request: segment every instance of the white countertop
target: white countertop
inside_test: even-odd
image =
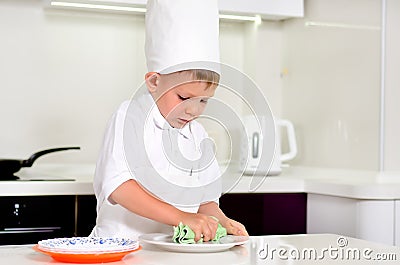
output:
[[[14,175],[20,177],[20,180],[14,181],[0,181],[0,196],[24,196],[47,195],[90,195],[94,194],[93,187],[93,178],[95,170],[95,165],[91,164],[38,164],[30,168],[23,168]]]
[[[244,176],[240,178],[236,185],[227,189],[229,193],[247,193],[251,192],[262,193],[311,193],[336,196],[359,199],[387,200],[400,199],[400,172],[384,172],[321,168],[301,167],[289,167],[283,169],[282,173],[277,176],[269,176],[265,178]],[[56,195],[88,195],[93,194],[93,188],[92,183],[95,167],[91,164],[70,165],[66,164],[61,165],[55,164],[39,164],[31,168],[25,168],[16,174],[22,178],[18,181],[0,181],[0,196]],[[257,184],[261,183],[257,189],[253,191],[249,186],[252,180]],[[65,180],[67,179],[73,179],[73,181]]]
[[[164,251],[150,245],[143,245],[143,249],[125,256],[121,261],[110,263],[114,265],[147,264],[172,264],[176,265],[183,264],[197,265],[212,264],[228,265],[243,264],[270,264],[378,264],[398,264],[400,257],[400,248],[382,245],[357,239],[330,234],[318,234],[316,235],[263,236],[250,237],[250,241],[242,246],[237,246],[223,252],[211,253],[181,253]],[[65,264],[54,261],[51,257],[33,250],[31,245],[21,245],[17,246],[0,246],[0,264],[36,265],[45,264]]]
[[[282,173],[277,176],[268,176],[262,183],[259,188],[254,191],[258,193],[297,192],[301,192],[335,196],[359,199],[368,199],[387,200],[400,199],[400,172],[387,172],[367,171],[343,169],[316,168],[308,167],[289,167],[283,169]],[[249,192],[251,177],[244,176],[241,180],[231,191],[236,193],[243,192]],[[260,178],[256,178],[256,183],[260,183]]]

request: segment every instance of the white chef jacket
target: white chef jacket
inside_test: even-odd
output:
[[[171,227],[138,215],[113,202],[109,197],[112,192],[123,183],[131,179],[135,180],[141,184],[149,191],[159,198],[186,212],[197,212],[200,204],[204,202],[213,201],[217,202],[221,194],[220,175],[219,167],[215,157],[207,163],[200,163],[200,171],[198,161],[201,156],[200,143],[209,136],[199,122],[193,121],[181,129],[172,128],[166,121],[159,111],[151,95],[147,92],[134,99],[122,103],[109,122],[97,163],[94,181],[94,189],[97,200],[97,220],[91,236],[124,237],[135,239],[142,234],[149,233],[172,233]],[[182,155],[181,160],[193,162],[188,164],[184,162],[183,167],[175,163],[168,154],[174,155],[178,150]],[[172,148],[169,152],[164,149]],[[132,194],[132,201],[136,196]],[[177,141],[169,141],[170,138]],[[189,164],[192,168],[187,168]]]

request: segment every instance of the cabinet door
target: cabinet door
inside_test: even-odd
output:
[[[359,200],[357,207],[357,237],[361,239],[391,245],[395,244],[394,234],[395,236],[395,215],[394,217],[395,201],[393,200]]]
[[[396,246],[400,246],[400,200],[396,200],[395,203],[395,220],[394,218],[395,223],[395,227],[394,229],[396,234],[395,235],[395,244]]]
[[[220,199],[220,207],[227,216],[241,223],[245,226],[247,230],[250,235],[263,235],[263,209],[264,207],[263,194],[224,194]]]
[[[308,206],[307,233],[330,233],[353,237],[365,240],[391,245],[395,244],[395,235],[396,231],[395,216],[395,200],[362,200],[315,194],[308,194]]]
[[[357,218],[357,200],[348,198],[339,197],[315,194],[308,194],[307,209],[307,233],[328,233],[339,234],[344,236],[357,237],[357,226],[356,222]]]
[[[306,218],[307,194],[303,193],[260,194],[255,193],[247,194],[225,194],[220,199],[220,207],[228,217],[240,222],[245,225],[250,235],[263,235],[286,234],[302,234],[306,233]]]
[[[257,14],[264,18],[269,19],[282,19],[292,17],[304,17],[304,0],[278,0],[280,1],[272,0],[219,0],[220,13],[237,14],[255,15]]]
[[[97,204],[96,197],[93,195],[78,195],[77,198],[77,202],[76,235],[78,236],[82,236],[84,237],[89,235],[95,225],[96,221],[96,202]]]
[[[227,14],[252,15],[250,16],[259,15],[264,19],[279,20],[294,17],[304,17],[304,0],[228,0],[218,0],[220,14]],[[85,0],[89,4],[100,5],[98,4],[136,7],[145,8],[147,1],[145,0],[106,0],[102,1],[96,0]],[[49,9],[55,7],[49,4],[48,4]],[[97,9],[89,9],[95,11]]]

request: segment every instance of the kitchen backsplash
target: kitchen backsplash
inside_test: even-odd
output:
[[[379,169],[380,66],[381,0],[334,1],[320,0],[305,0],[305,18],[288,20],[279,22],[265,21],[260,25],[248,23],[222,22],[220,30],[221,42],[221,61],[247,74],[258,84],[268,101],[273,113],[277,117],[291,120],[295,126],[298,146],[298,157],[289,164],[296,165],[338,167],[361,169]],[[25,158],[35,151],[51,147],[78,145],[83,149],[78,153],[74,152],[40,158],[45,162],[92,162],[96,160],[106,124],[112,113],[124,99],[128,99],[142,83],[146,69],[144,54],[144,17],[140,15],[121,15],[80,11],[44,10],[41,1],[26,0],[18,1],[0,1],[0,84],[2,95],[0,99],[0,157]],[[390,169],[399,169],[400,161],[396,156],[400,149],[400,142],[394,137],[387,138],[397,147],[387,151],[386,157],[390,160]],[[387,125],[400,131],[395,122],[395,115],[391,115]],[[391,100],[390,113],[399,112],[399,104]],[[388,29],[394,28],[397,22],[393,14],[388,21]],[[399,81],[393,73],[390,77],[393,88]],[[387,0],[388,4],[400,10],[396,0]],[[390,33],[398,40],[400,34],[391,29]],[[390,63],[395,66],[399,62],[394,60]],[[222,145],[226,142],[219,136]]]
[[[54,10],[43,9],[41,1],[22,0],[24,1],[1,1],[0,6],[0,31],[1,35],[0,50],[0,66],[2,95],[0,99],[0,119],[3,127],[0,133],[0,157],[24,158],[36,151],[51,147],[78,145],[82,147],[81,151],[43,157],[37,162],[95,162],[100,146],[107,122],[120,103],[130,98],[143,83],[146,70],[144,51],[144,15],[127,15],[65,10]],[[243,71],[245,44],[245,23],[221,23],[221,55],[222,61]]]
[[[381,34],[380,25],[381,9],[379,0],[373,1],[363,4],[359,1],[319,1],[307,1],[306,6],[307,14],[305,18],[295,20],[285,23],[284,36],[284,66],[288,71],[284,78],[283,93],[284,102],[283,111],[284,116],[294,121],[297,126],[298,135],[301,139],[299,148],[300,152],[296,163],[314,166],[337,167],[361,169],[378,169],[379,156],[379,119],[380,107],[379,103],[380,83],[380,38]]]
[[[400,135],[400,126],[398,120],[400,93],[399,95],[400,77],[395,72],[399,69],[400,53],[397,48],[400,42],[400,34],[396,27],[399,23],[400,3],[394,0],[383,1],[379,0],[337,1],[309,0],[305,2],[306,17],[285,22],[283,32],[283,66],[287,71],[283,79],[283,97],[282,115],[295,123],[299,140],[299,154],[293,163],[301,165],[376,170],[400,170],[400,139],[394,135]],[[384,112],[381,112],[381,91],[384,91]],[[383,47],[385,52],[383,76],[381,65]],[[381,140],[381,114],[384,114],[382,130],[383,136]],[[386,12],[382,4],[386,2]],[[382,30],[382,21],[386,23]],[[382,33],[386,34],[382,40]]]

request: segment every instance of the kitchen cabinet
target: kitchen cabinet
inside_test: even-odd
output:
[[[263,193],[229,193],[223,195],[220,199],[220,207],[228,217],[240,222],[245,225],[250,235],[273,235],[302,234],[306,233],[306,218],[307,194],[303,193],[271,193],[267,194]]]
[[[304,0],[282,0],[278,1],[272,0],[219,0],[220,14],[241,15],[251,15],[249,16],[260,15],[263,19],[276,20],[280,20],[295,17],[304,17]],[[72,0],[66,0],[62,2],[76,2],[90,4],[97,4],[123,6],[145,8],[147,1],[145,0],[107,0],[103,1],[95,0],[78,1]]]
[[[0,210],[2,214],[0,221],[0,245],[11,244],[33,244],[44,239],[59,237],[88,236],[94,227],[96,220],[96,197],[92,195],[54,195],[50,196],[12,196],[0,197]],[[306,234],[306,209],[307,195],[303,193],[288,193],[268,194],[260,193],[254,194],[250,193],[240,194],[224,194],[220,199],[220,206],[228,216],[244,224],[251,235],[296,234]]]
[[[400,200],[396,200],[395,203],[395,237],[395,244],[396,246],[400,246]]]
[[[96,213],[96,201],[93,195],[54,195],[52,196],[10,196],[0,197],[0,209],[1,213],[0,224],[0,245],[11,244],[32,244],[44,239],[60,237],[85,236],[89,235],[95,223]]]
[[[395,245],[399,246],[399,224],[400,220],[399,213],[399,200],[381,200],[359,199],[349,198],[334,196],[315,194],[308,194],[307,211],[307,233],[335,233],[390,245]]]
[[[76,206],[76,227],[75,232],[76,236],[88,236],[91,232],[96,223],[96,219],[97,215],[96,208],[97,201],[95,195],[80,195],[76,196],[77,201]]]
[[[259,15],[265,19],[275,20],[286,19],[292,17],[304,17],[304,0],[281,0],[277,1],[273,0],[262,0],[264,1],[256,0],[219,0],[220,13],[227,14],[257,15]]]
[[[220,198],[220,206],[229,216],[245,224],[251,235],[274,234],[317,233],[332,233],[341,234],[377,242],[400,246],[400,175],[391,173],[379,173],[371,171],[336,170],[292,166],[283,170],[282,174],[276,177],[267,177],[255,192],[250,192],[249,188],[254,178],[245,176],[227,193]],[[46,198],[34,205],[39,211],[53,209],[49,218],[59,214],[69,221],[71,216],[77,220],[67,224],[77,236],[87,236],[94,226],[96,217],[96,201],[93,189],[93,179],[94,165],[63,166],[57,165],[51,165],[25,176],[25,181],[8,181],[0,182],[0,209],[2,213],[0,217],[0,231],[4,230],[4,224],[9,215],[7,211],[12,212],[16,209],[15,204],[6,204],[7,198],[33,198]],[[76,181],[26,181],[28,176],[36,176],[40,180],[44,176],[69,178],[74,177]],[[56,207],[46,206],[49,199],[57,200],[64,197],[68,203],[60,202]],[[5,234],[0,234],[0,244]],[[31,214],[35,219],[39,212],[35,211],[36,215]],[[56,212],[64,207],[66,211]],[[74,212],[70,214],[71,205]]]

